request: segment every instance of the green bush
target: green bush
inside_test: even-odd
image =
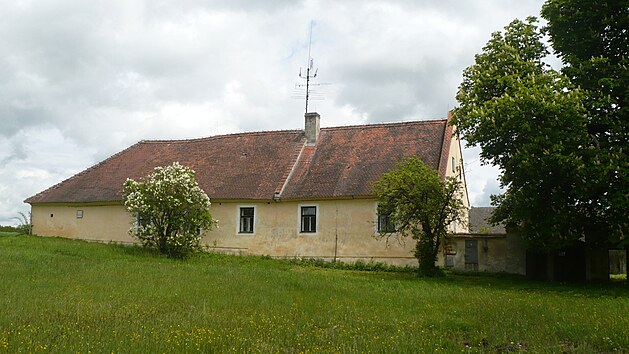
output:
[[[16,232],[20,232],[18,228],[14,226],[4,226],[0,225],[0,232],[8,232],[12,233]]]
[[[131,235],[139,239],[144,246],[155,249],[169,257],[178,258],[184,258],[195,252],[201,251],[200,239],[202,230],[209,230],[215,223],[209,211],[210,201],[207,195],[198,185],[194,171],[176,162],[166,167],[158,167],[145,179],[137,182],[128,178],[124,185],[125,205],[128,211],[136,216],[137,222],[129,231]]]

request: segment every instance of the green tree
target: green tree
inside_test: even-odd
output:
[[[589,142],[581,154],[586,167],[585,182],[578,185],[580,197],[578,205],[586,234],[591,241],[616,245],[628,242],[626,235],[629,225],[629,156],[629,0],[605,0],[595,1],[573,0],[548,0],[542,8],[542,15],[548,22],[547,29],[553,49],[564,65],[562,71],[572,82],[584,91],[583,104],[587,111],[587,128]]]
[[[437,171],[427,166],[419,158],[413,157],[398,164],[397,168],[386,173],[374,185],[374,190],[378,200],[378,215],[387,215],[391,223],[396,227],[384,236],[389,237],[394,233],[417,240],[414,255],[418,260],[420,274],[430,276],[438,274],[438,269],[435,265],[438,252],[448,234],[448,226],[452,223],[461,221],[464,208],[460,196],[460,183],[454,178],[449,178],[443,181],[439,178]]]
[[[469,145],[481,146],[481,159],[501,168],[500,184],[507,189],[503,195],[491,197],[497,209],[492,218],[493,222],[503,222],[509,227],[517,227],[532,245],[544,249],[553,249],[569,245],[584,237],[592,245],[618,244],[624,239],[623,230],[627,229],[626,147],[622,146],[618,135],[610,130],[603,134],[607,141],[605,146],[600,144],[601,136],[592,135],[592,128],[598,124],[591,113],[594,95],[578,81],[576,86],[568,69],[558,73],[543,62],[549,51],[541,40],[544,31],[537,27],[535,18],[528,18],[526,22],[515,20],[501,32],[494,33],[482,52],[475,57],[475,64],[464,71],[464,79],[456,96],[461,106],[455,110],[453,123]]]
[[[197,184],[194,171],[176,162],[166,167],[158,167],[144,180],[139,182],[129,179],[124,183],[123,191],[126,199],[125,204],[128,211],[137,218],[137,223],[130,229],[130,233],[141,241],[145,246],[156,249],[170,257],[182,258],[187,256],[191,253],[200,250],[201,230],[210,230],[214,223],[209,211],[210,201],[208,197]]]
[[[542,34],[534,18],[528,18],[526,22],[516,20],[507,26],[504,33],[494,32],[482,52],[475,57],[475,64],[464,71],[464,79],[457,95],[460,107],[455,109],[453,123],[469,145],[481,146],[481,159],[501,168],[500,182],[507,192],[500,196],[493,196],[492,201],[498,207],[492,219],[496,222],[503,222],[509,227],[519,227],[524,237],[540,248],[557,248],[571,243],[580,237],[572,222],[579,212],[574,207],[578,199],[574,189],[584,176],[585,164],[580,153],[587,142],[586,119],[585,110],[582,104],[583,92],[573,86],[567,77],[553,70],[542,61],[549,51],[541,42]]]

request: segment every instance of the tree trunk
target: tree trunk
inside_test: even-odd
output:
[[[433,248],[432,243],[424,241],[418,240],[417,241],[415,252],[415,256],[418,260],[418,271],[419,275],[426,276],[434,276],[438,274],[438,269],[435,264],[436,260],[436,254]]]

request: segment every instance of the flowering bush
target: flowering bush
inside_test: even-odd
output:
[[[138,182],[128,178],[124,184],[123,191],[125,198],[125,205],[128,211],[136,217],[136,224],[130,229],[129,233],[140,240],[147,247],[154,248],[170,257],[183,258],[201,249],[200,242],[202,229],[209,230],[215,223],[209,211],[210,199],[198,185],[193,170],[174,161],[172,165],[165,167],[156,167],[153,172],[145,179]]]

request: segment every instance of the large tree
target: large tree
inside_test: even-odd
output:
[[[419,274],[431,276],[438,274],[438,269],[435,264],[438,252],[448,233],[448,227],[451,223],[461,221],[463,209],[460,193],[460,183],[454,178],[447,178],[444,182],[440,179],[436,170],[427,166],[419,158],[413,157],[398,164],[397,168],[386,173],[373,185],[378,202],[378,213],[389,218],[389,222],[396,227],[385,231],[385,237],[389,237],[393,234],[397,234],[403,237],[410,237],[416,241],[416,245],[414,254],[419,263]]]
[[[137,218],[136,224],[130,229],[130,233],[137,238],[147,247],[156,249],[167,256],[181,258],[187,256],[191,253],[200,250],[201,230],[208,230],[215,224],[209,211],[210,201],[208,197],[197,184],[194,171],[176,162],[169,166],[163,167],[156,167],[151,174],[141,181],[136,181],[129,179],[124,183],[125,205],[128,211]]]
[[[564,65],[562,71],[572,82],[584,91],[583,103],[587,111],[587,130],[590,141],[581,155],[586,166],[585,181],[579,185],[580,202],[578,206],[581,210],[582,220],[589,238],[598,241],[609,241],[610,245],[626,243],[629,226],[629,41],[629,0],[602,0],[596,1],[574,0],[548,0],[542,8],[542,15],[548,22],[547,29],[553,49]]]
[[[543,31],[537,27],[535,18],[530,18],[525,22],[516,20],[506,27],[504,33],[496,32],[475,60],[475,64],[464,71],[464,80],[457,95],[460,107],[455,110],[453,122],[469,145],[477,145],[482,148],[481,157],[484,161],[499,166],[502,171],[500,179],[506,191],[503,195],[494,197],[493,202],[498,207],[492,219],[520,229],[523,236],[535,246],[545,249],[559,248],[584,238],[591,244],[609,245],[622,243],[627,227],[626,215],[627,201],[626,174],[627,170],[625,142],[609,130],[605,133],[608,145],[604,147],[600,144],[601,137],[593,136],[593,130],[598,124],[592,113],[593,94],[567,72],[557,72],[544,63],[548,51],[542,40]],[[616,125],[627,125],[626,118],[604,116]]]
[[[524,22],[515,20],[505,28],[504,33],[495,32],[480,54],[476,55],[475,64],[464,71],[464,80],[457,95],[460,107],[455,109],[453,123],[469,145],[480,145],[482,160],[498,166],[503,170],[500,179],[502,186],[506,187],[506,193],[493,199],[497,207],[493,220],[505,222],[509,227],[520,227],[524,237],[540,247],[549,248],[561,247],[579,238],[570,221],[574,217],[576,197],[574,187],[583,176],[584,164],[578,153],[587,142],[585,109],[581,103],[583,96],[582,91],[574,87],[566,77],[548,67],[542,60],[549,53],[541,41],[542,34],[533,17]]]

